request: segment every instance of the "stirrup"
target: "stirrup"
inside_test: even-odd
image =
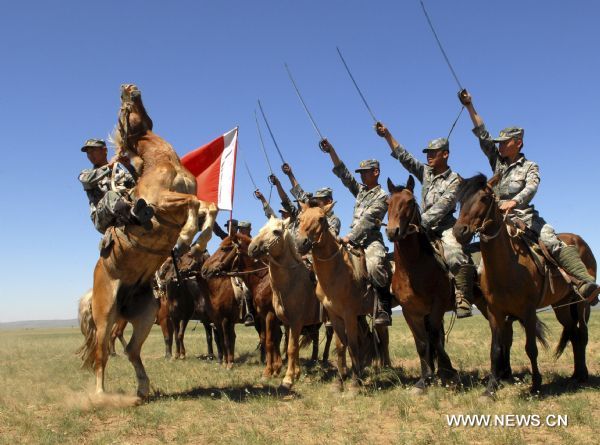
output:
[[[382,311],[378,311],[374,320],[374,324],[377,326],[391,326],[392,324],[391,318],[388,313],[384,310],[380,310]]]
[[[251,313],[247,313],[245,317],[244,318],[244,326],[249,327],[253,326],[255,325],[255,321],[253,316]]]
[[[457,307],[456,310],[456,314],[458,319],[467,318],[473,316],[471,308],[459,307]]]

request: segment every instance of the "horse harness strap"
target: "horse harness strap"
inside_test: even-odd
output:
[[[321,258],[316,255],[313,250],[313,258],[323,262],[327,262],[333,260],[341,251],[343,247],[343,244],[340,244],[338,249],[330,256],[326,258]]]

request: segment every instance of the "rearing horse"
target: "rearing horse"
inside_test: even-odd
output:
[[[297,249],[300,254],[305,254],[312,250],[314,271],[318,279],[316,295],[326,309],[338,338],[344,347],[348,346],[352,364],[352,390],[357,390],[363,369],[374,357],[374,342],[365,318],[365,314],[372,314],[374,306],[374,295],[367,287],[364,258],[351,253],[338,242],[328,228],[327,215],[335,203],[320,207],[314,207],[301,203],[302,210],[299,216],[299,226],[296,238]],[[384,365],[389,365],[388,338],[388,326],[377,326],[376,329],[379,339],[378,345]],[[338,349],[337,365],[340,378],[338,384],[343,388],[342,378],[345,368],[345,352]]]
[[[155,213],[150,230],[134,225],[116,228],[111,226],[108,235],[112,240],[102,251],[95,268],[92,301],[93,322],[86,325],[85,342],[79,351],[84,364],[95,369],[97,394],[104,393],[104,380],[111,327],[119,317],[133,323],[133,333],[125,352],[135,369],[138,384],[137,395],[143,398],[149,395],[149,381],[140,357],[141,348],[154,322],[158,306],[152,292],[151,281],[156,271],[167,258],[175,245],[181,252],[188,248],[198,230],[199,220],[203,221],[198,243],[203,250],[210,239],[217,210],[215,204],[199,201],[196,197],[196,179],[182,166],[178,157],[171,145],[152,131],[153,125],[143,105],[140,92],[135,85],[123,85],[121,96],[121,106],[115,138],[117,155],[128,155],[139,176],[134,192],[135,198],[142,198],[154,208]]]
[[[483,269],[480,276],[480,286],[488,306],[488,318],[492,334],[491,354],[491,375],[485,394],[491,397],[497,389],[499,380],[506,368],[510,355],[510,342],[506,342],[506,332],[515,318],[524,326],[526,335],[526,352],[530,360],[532,369],[532,393],[540,390],[542,378],[538,368],[536,335],[545,346],[543,327],[536,314],[536,309],[552,305],[557,319],[564,328],[555,354],[559,357],[570,340],[574,355],[574,373],[572,377],[578,381],[585,381],[588,377],[585,354],[588,340],[587,322],[590,314],[589,303],[577,296],[572,287],[556,272],[551,278],[553,285],[545,284],[545,277],[539,272],[524,239],[518,235],[515,228],[507,224],[499,208],[498,201],[492,189],[496,177],[488,183],[486,177],[481,174],[464,181],[461,191],[461,206],[459,218],[454,227],[455,238],[462,244],[468,243],[476,233],[480,235]],[[574,234],[562,233],[557,236],[567,244],[576,246],[585,265],[592,276],[596,275],[596,261],[589,247],[582,238]]]

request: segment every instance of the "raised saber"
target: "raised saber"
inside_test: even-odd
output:
[[[342,54],[338,46],[336,49],[341,60],[355,87],[363,102],[371,116],[374,122],[377,123],[378,121],[375,116],[368,104],[365,98],[355,80]]]
[[[444,49],[431,21],[426,9],[423,0],[419,0],[424,14],[431,30],[434,36],[444,58],[458,86],[461,91],[464,89],[455,72]]]
[[[259,189],[254,180],[251,173],[249,168],[245,160],[245,158],[243,161],[247,172],[250,178],[252,183],[255,188],[255,190],[259,190]]]
[[[281,152],[277,143],[274,136],[267,119],[261,104],[260,99],[258,101],[259,108],[260,110],[268,130],[274,144],[281,159],[282,163],[286,163]]]
[[[297,86],[289,68],[286,62],[284,65],[298,97],[304,108],[312,124],[320,139],[321,140],[325,139],[323,136],[309,110]]]
[[[263,152],[267,163],[269,168],[270,174],[273,175],[273,172],[271,164],[266,151],[262,134],[258,120],[256,111],[256,109],[254,113],[255,115],[255,119],[258,133],[261,146]]]

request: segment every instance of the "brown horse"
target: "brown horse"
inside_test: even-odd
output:
[[[585,354],[588,338],[587,322],[590,314],[589,303],[577,296],[571,285],[567,283],[557,271],[553,272],[550,285],[538,270],[526,242],[500,211],[497,199],[492,189],[497,178],[492,178],[489,184],[485,175],[478,175],[465,181],[461,190],[461,205],[460,216],[454,227],[454,233],[458,241],[464,244],[470,241],[475,234],[480,234],[483,269],[480,276],[480,285],[488,307],[487,313],[492,335],[491,354],[491,374],[485,395],[492,396],[495,392],[503,373],[510,368],[510,342],[506,341],[506,332],[515,318],[524,326],[526,337],[526,352],[530,360],[532,369],[532,392],[538,392],[542,381],[537,362],[537,351],[536,336],[545,346],[544,327],[536,316],[536,309],[552,305],[557,319],[564,328],[555,353],[558,358],[570,340],[574,355],[574,373],[572,377],[578,381],[585,381],[588,377]],[[592,276],[596,275],[596,262],[588,245],[578,235],[564,233],[557,236],[564,242],[577,247],[582,259]]]
[[[285,221],[272,217],[253,239],[248,248],[249,255],[253,258],[266,257],[269,267],[269,273],[273,299],[272,304],[277,316],[290,331],[287,343],[287,350],[288,368],[282,384],[285,389],[290,389],[300,374],[299,358],[300,336],[304,326],[317,326],[317,339],[320,322],[320,305],[315,293],[315,286],[308,270],[299,254],[297,253],[291,233],[288,229],[289,219]]]
[[[248,248],[251,242],[251,238],[240,233],[224,238],[216,252],[203,264],[202,275],[208,279],[224,275],[229,276],[238,275],[244,280],[253,296],[253,300],[257,315],[257,321],[261,344],[265,347],[266,357],[266,364],[262,378],[267,379],[280,373],[282,366],[282,359],[280,351],[281,333],[281,324],[276,315],[273,306],[273,298],[267,266],[249,257]]]
[[[175,270],[172,258],[167,259],[157,273],[162,281],[168,304],[169,315],[174,327],[176,347],[175,359],[185,359],[186,355],[184,340],[186,327],[190,320],[197,320],[202,322],[205,330],[207,346],[207,359],[214,360],[213,343],[213,330],[209,316],[208,309],[209,302],[208,287],[200,275],[201,266],[208,256],[205,252],[200,252],[196,245],[192,245],[191,250],[178,259],[178,271]],[[222,360],[222,355],[218,338],[217,345],[219,359]]]
[[[92,302],[93,323],[88,323],[84,345],[79,349],[84,365],[95,369],[97,394],[104,393],[105,368],[108,358],[108,347],[111,329],[117,319],[122,318],[132,323],[134,331],[125,351],[135,370],[138,385],[137,396],[143,398],[149,395],[150,383],[140,357],[141,348],[155,320],[158,306],[152,292],[151,281],[156,271],[169,255],[174,246],[180,251],[184,251],[191,243],[201,220],[203,225],[199,243],[204,249],[210,238],[217,209],[214,204],[201,202],[196,197],[196,180],[181,164],[172,146],[152,131],[152,122],[144,108],[139,90],[133,85],[124,85],[122,89],[118,126],[118,131],[115,135],[117,156],[129,156],[140,177],[133,192],[135,198],[142,198],[154,208],[155,214],[150,231],[141,226],[111,227],[105,236],[106,245],[95,267]]]
[[[456,378],[457,374],[445,350],[443,318],[445,313],[454,309],[454,288],[448,274],[435,257],[432,247],[420,224],[420,212],[414,194],[415,180],[410,175],[406,187],[394,185],[388,178],[389,197],[387,235],[389,240],[394,243],[394,256],[395,268],[392,280],[392,291],[402,308],[403,315],[413,335],[421,365],[421,378],[415,385],[415,392],[420,392],[433,380],[436,362],[438,366],[438,374],[443,380]]]
[[[356,256],[339,243],[329,230],[326,216],[335,203],[322,207],[310,207],[306,204],[301,204],[302,210],[299,216],[299,225],[296,242],[298,252],[303,255],[312,250],[314,270],[318,279],[316,295],[327,311],[338,339],[343,347],[338,349],[339,388],[343,389],[343,376],[345,372],[345,346],[349,349],[352,366],[352,390],[358,389],[364,366],[372,361],[375,351],[375,343],[365,318],[365,314],[372,314],[374,306],[374,296],[367,286],[366,278],[366,267],[363,256]],[[384,365],[389,365],[388,338],[388,330],[386,326],[377,326],[376,331],[379,339],[378,346]]]

